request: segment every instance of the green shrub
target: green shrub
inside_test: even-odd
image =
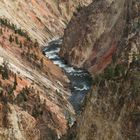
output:
[[[113,78],[114,76],[114,67],[112,66],[110,66],[106,68],[104,72],[104,78],[108,80]]]
[[[114,72],[115,76],[123,76],[125,73],[125,67],[121,64],[117,64],[115,68],[115,74]]]

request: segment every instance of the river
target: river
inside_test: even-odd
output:
[[[52,41],[47,45],[43,51],[44,55],[48,58],[56,65],[57,65],[64,70],[70,81],[71,96],[70,96],[69,100],[70,102],[73,106],[76,112],[80,111],[81,110],[81,106],[83,102],[86,95],[90,89],[91,87],[91,78],[90,74],[86,71],[82,69],[74,68],[74,67],[67,64],[66,61],[59,56],[60,47],[62,43],[62,41],[61,39],[57,39],[59,40]]]

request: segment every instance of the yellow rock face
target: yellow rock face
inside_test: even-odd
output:
[[[59,37],[63,35],[63,30],[70,19],[74,10],[79,4],[84,5],[82,4],[87,5],[91,0],[86,1],[84,0],[78,1],[80,0],[63,1],[65,0],[53,0],[55,1],[49,0],[21,0],[0,0],[0,17],[5,17],[7,18],[13,23],[29,32],[29,33],[32,37],[33,38],[38,40],[40,44],[43,44],[49,40],[53,38]]]

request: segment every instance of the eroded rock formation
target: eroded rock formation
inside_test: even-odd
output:
[[[86,69],[88,69],[93,76],[93,86],[91,91],[86,98],[82,115],[79,118],[76,125],[64,139],[69,140],[104,140],[131,140],[135,139],[136,140],[140,139],[140,70],[140,15],[139,17],[140,9],[140,2],[137,0],[95,0],[91,5],[83,9],[73,17],[72,21],[69,23],[68,28],[65,32],[63,45],[62,46],[61,54],[69,63],[79,67],[83,67]]]
[[[59,37],[63,35],[63,30],[66,26],[76,8],[79,4],[80,2],[80,5],[85,5],[90,4],[91,0],[64,0],[54,0],[56,1],[48,0],[21,0],[23,1],[18,0],[14,1],[15,0],[0,0],[0,16],[8,18],[10,21],[28,32],[33,39],[37,39],[38,41],[41,45],[54,38]]]
[[[106,1],[99,0],[95,0],[94,2],[87,7],[85,7],[81,9],[79,9],[79,12],[74,15],[68,26],[68,27],[65,31],[64,36],[64,40],[62,45],[61,54],[68,62],[69,63],[78,67],[82,67],[86,69],[93,74],[97,72],[101,72],[112,60],[112,56],[115,51],[116,51],[118,43],[119,43],[122,38],[123,33],[128,19],[126,18],[132,18],[127,16],[130,14],[130,8],[132,8],[132,2],[131,0],[130,1],[124,0],[104,0]],[[135,15],[139,13],[138,5],[136,4],[133,8],[133,9],[135,11]]]

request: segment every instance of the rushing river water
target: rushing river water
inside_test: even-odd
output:
[[[69,100],[73,106],[76,111],[80,111],[80,109],[86,94],[87,94],[91,87],[91,78],[90,74],[86,71],[82,69],[74,68],[74,67],[67,64],[66,61],[59,56],[60,47],[62,42],[62,40],[58,39],[60,40],[56,40],[49,43],[47,47],[43,50],[43,52],[46,56],[48,58],[55,64],[57,65],[65,71],[70,81],[71,95],[69,99]]]

